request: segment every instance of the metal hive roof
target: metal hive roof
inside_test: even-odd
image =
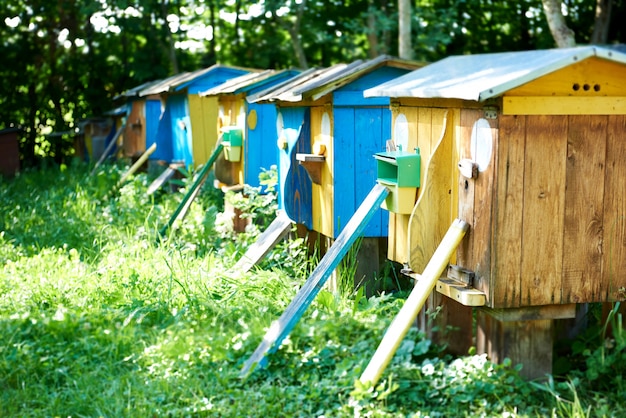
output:
[[[626,65],[626,55],[611,47],[585,46],[584,47],[501,53],[455,56],[449,57],[402,76],[369,89],[364,92],[365,97],[385,96],[390,97],[442,98],[482,101],[498,96],[509,90],[590,57],[597,57]]]
[[[303,100],[303,92],[312,85],[321,79],[329,79],[335,74],[345,68],[347,64],[337,64],[327,68],[318,69],[314,68],[306,71],[284,83],[281,83],[268,89],[262,91],[254,95],[247,97],[248,102],[252,103],[257,102],[279,101],[296,102]]]
[[[221,68],[228,69],[242,69],[242,68],[227,66],[217,64],[212,66],[191,72],[183,72],[160,81],[142,90],[139,94],[140,96],[144,96],[179,90],[185,87],[189,83],[204,75]],[[245,69],[248,71],[257,71],[255,70]]]
[[[276,77],[285,74],[289,75],[291,73],[295,75],[300,70],[265,70],[258,73],[250,73],[231,79],[220,85],[200,93],[201,96],[205,96],[225,94],[235,94],[244,92],[256,86],[262,86],[264,82],[270,81]]]

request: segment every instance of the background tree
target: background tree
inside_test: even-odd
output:
[[[253,68],[319,67],[386,54],[400,55],[398,2],[403,0],[15,0],[0,2],[0,48],[3,64],[0,68],[0,128],[18,125],[26,131],[22,146],[23,166],[35,165],[43,156],[62,161],[72,152],[71,136],[81,119],[102,114],[115,106],[113,98],[124,90],[183,71],[192,71],[218,62]],[[423,61],[436,61],[448,55],[551,48],[557,43],[551,33],[542,0],[523,0],[512,2],[497,2],[490,0],[410,0],[410,51],[414,58]],[[622,0],[544,0],[551,3],[570,32],[564,31],[579,44],[623,42],[626,38],[622,22],[626,17],[626,1]]]

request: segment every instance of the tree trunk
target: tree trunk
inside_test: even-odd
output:
[[[596,0],[596,8],[594,26],[592,35],[590,41],[591,44],[606,44],[608,40],[608,33],[610,24],[613,0]]]
[[[574,33],[567,25],[561,9],[562,4],[561,0],[542,0],[543,6],[548,24],[551,32],[558,48],[564,48],[577,46],[576,45]]]
[[[305,10],[306,4],[306,0],[302,0],[298,8],[296,15],[296,19],[293,24],[287,28],[291,36],[292,40],[292,45],[298,61],[299,67],[302,69],[308,69],[308,63],[302,46],[300,34],[300,30],[302,18]]]
[[[403,59],[413,59],[413,54],[411,38],[411,0],[398,0],[399,28],[399,57]]]
[[[376,17],[374,12],[371,8],[367,16],[367,37],[369,45],[369,57],[372,59],[377,57],[380,49],[379,45],[378,34],[377,36]]]
[[[168,13],[167,6],[168,2],[165,0],[161,3],[162,11],[162,17],[165,22],[166,28],[166,33],[169,50],[170,61],[172,68],[172,74],[179,74],[179,69],[176,54],[175,44],[172,32],[170,29],[167,19]]]

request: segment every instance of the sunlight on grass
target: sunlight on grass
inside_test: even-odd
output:
[[[251,212],[258,225],[241,235],[215,227],[224,196],[206,189],[192,205],[187,217],[166,239],[157,240],[157,233],[181,200],[181,193],[145,193],[150,179],[140,173],[113,194],[109,190],[118,180],[123,167],[105,165],[91,178],[87,167],[75,163],[62,171],[54,168],[24,173],[10,181],[0,179],[0,262],[0,387],[0,416],[216,416],[225,417],[258,416],[349,417],[448,416],[607,416],[624,412],[620,397],[625,392],[619,371],[624,369],[625,338],[619,333],[597,356],[591,346],[582,355],[597,373],[573,372],[569,380],[552,380],[550,384],[523,382],[512,364],[493,365],[483,356],[449,357],[414,328],[403,342],[379,385],[375,387],[358,386],[358,378],[390,321],[402,305],[404,293],[382,294],[369,298],[345,285],[339,295],[323,290],[277,353],[272,354],[268,367],[241,379],[238,372],[274,320],[280,316],[319,260],[308,255],[302,239],[285,240],[253,271],[236,277],[226,271],[271,219],[267,196],[253,190],[237,203]],[[344,275],[355,269],[349,262],[344,267]]]

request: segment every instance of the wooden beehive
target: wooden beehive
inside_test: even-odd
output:
[[[622,300],[626,283],[623,266],[626,262],[626,206],[621,192],[626,186],[626,171],[620,163],[626,152],[626,55],[605,48],[582,47],[571,49],[452,57],[373,89],[367,93],[397,95],[396,115],[407,114],[416,135],[411,141],[431,143],[442,130],[443,113],[447,112],[448,128],[454,144],[450,167],[456,167],[451,188],[455,193],[448,218],[459,216],[473,227],[458,255],[458,263],[476,273],[475,287],[485,292],[488,306],[498,308]],[[462,174],[458,168],[460,161],[478,166],[476,174]],[[422,155],[427,161],[429,152],[422,146]],[[394,89],[401,84],[404,94]]]
[[[332,67],[304,81],[297,80],[286,90],[281,91],[268,98],[278,104],[281,110],[291,107],[307,107],[310,113],[310,137],[307,146],[310,150],[303,150],[296,153],[297,164],[305,167],[311,180],[311,229],[333,239],[337,237],[376,182],[377,175],[376,162],[371,160],[372,153],[385,151],[385,144],[389,137],[391,118],[388,98],[363,98],[363,90],[383,82],[405,74],[423,64],[382,56],[374,60],[353,62]],[[387,212],[380,210],[365,228],[364,237],[387,237]]]
[[[19,142],[22,132],[21,128],[11,127],[0,130],[0,175],[8,176],[14,176],[20,169],[20,161]]]
[[[199,93],[221,84],[230,79],[250,72],[245,69],[220,65],[216,65],[196,71],[181,73],[151,85],[140,92],[139,97],[147,97],[158,95],[161,101],[162,112],[157,130],[154,137],[146,137],[146,147],[157,144],[157,150],[151,155],[150,159],[164,161],[168,163],[177,162],[182,163],[186,166],[198,165],[206,162],[214,148],[217,141],[217,131],[216,127],[217,113],[216,101],[203,102],[200,98]]]
[[[470,230],[451,262],[475,274],[471,286],[484,293],[486,308],[479,310],[479,350],[488,351],[495,361],[508,357],[526,364],[528,377],[541,376],[550,369],[552,354],[553,319],[574,317],[578,303],[624,301],[626,282],[626,201],[622,192],[626,187],[626,169],[623,164],[626,152],[626,55],[611,49],[590,46],[577,48],[451,57],[366,91],[365,96],[391,96],[394,115],[394,136],[406,135],[410,146],[419,146],[424,161],[422,169],[427,171],[432,153],[442,143],[449,158],[440,167],[439,188],[419,190],[418,203],[430,208],[432,219],[419,225],[410,215],[392,216],[390,228],[390,255],[420,273],[453,218],[457,217],[470,224]],[[458,314],[456,326],[464,322]],[[472,326],[465,320],[464,329]]]
[[[146,138],[155,138],[161,112],[161,103],[158,95],[140,96],[140,92],[160,82],[160,80],[145,83],[126,91],[119,95],[116,99],[125,101],[126,111],[126,120],[123,135],[123,152],[125,157],[135,157],[146,151]]]
[[[217,164],[221,167],[216,167],[216,174],[221,173],[220,181],[229,187],[246,184],[253,186],[259,186],[259,175],[262,169],[269,169],[278,164],[278,151],[276,147],[277,132],[276,121],[276,106],[272,103],[249,103],[246,99],[258,92],[285,82],[300,73],[295,70],[285,70],[281,71],[267,70],[259,73],[251,73],[234,78],[214,88],[200,93],[201,98],[217,98],[218,110],[218,129],[223,135],[228,129],[236,128],[242,131],[243,141],[238,150],[228,140],[225,154],[227,158],[220,159]]]

